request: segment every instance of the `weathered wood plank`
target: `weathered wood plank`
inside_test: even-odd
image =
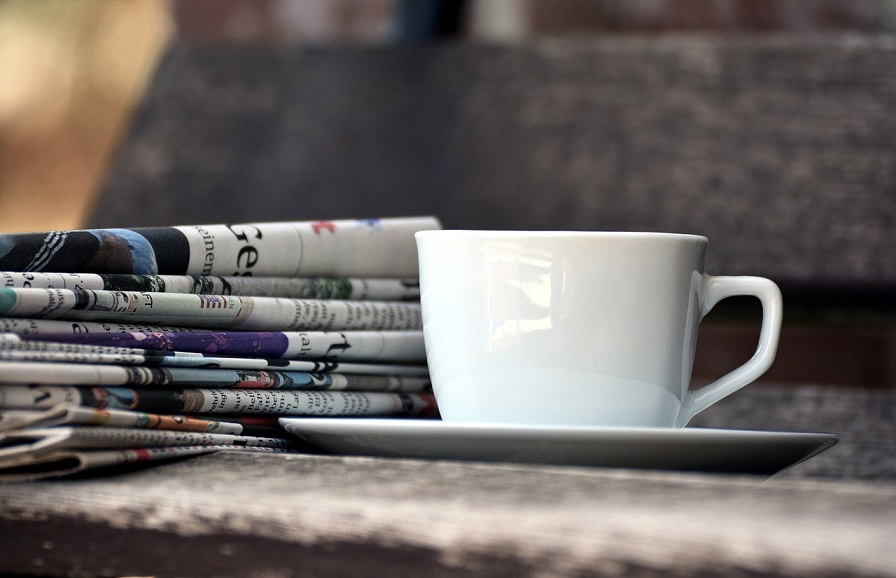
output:
[[[455,575],[648,576],[896,576],[896,554],[893,549],[896,488],[831,482],[777,481],[597,470],[338,457],[221,454],[116,477],[74,482],[0,486],[0,530],[5,538],[0,571],[54,575],[253,576],[326,575]]]
[[[722,401],[697,418],[698,424],[717,427],[838,432],[842,442],[823,454],[765,481],[756,477],[716,476],[580,468],[298,455],[219,454],[113,476],[27,484],[0,484],[0,574],[204,576],[243,575],[409,575],[455,576],[474,573],[501,576],[541,575],[672,576],[896,576],[896,507],[895,394],[806,387],[791,389],[756,385]]]
[[[892,36],[767,37],[741,38],[673,36],[560,40],[513,46],[449,45],[196,51],[174,47],[165,58],[107,181],[92,221],[102,226],[434,213],[449,227],[547,229],[642,229],[701,233],[711,238],[708,270],[718,274],[764,274],[805,295],[878,297],[885,304],[896,281],[896,260],[890,258],[896,240],[896,41]]]

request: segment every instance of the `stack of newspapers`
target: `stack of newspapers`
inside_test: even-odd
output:
[[[434,217],[87,230],[0,234],[0,479],[42,478],[129,463],[159,460],[228,449],[261,452],[290,452],[295,441],[277,423],[281,416],[437,416],[425,360],[414,232],[441,226]]]

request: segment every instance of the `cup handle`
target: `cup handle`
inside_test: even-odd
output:
[[[688,391],[684,400],[675,427],[684,427],[696,414],[755,380],[768,370],[774,360],[778,345],[782,320],[783,299],[780,291],[776,284],[766,278],[742,276],[732,277],[703,275],[703,296],[700,305],[700,320],[718,303],[725,298],[736,296],[754,296],[759,299],[762,307],[762,321],[758,345],[754,354],[746,363],[710,384],[695,390]]]

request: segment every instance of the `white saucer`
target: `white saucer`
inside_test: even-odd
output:
[[[344,418],[285,418],[278,420],[285,429],[320,450],[338,454],[414,458],[563,465],[755,474],[770,475],[813,457],[837,443],[839,437],[835,434],[689,428],[647,428],[536,426],[449,422],[437,420]]]

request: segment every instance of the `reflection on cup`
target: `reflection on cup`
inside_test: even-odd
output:
[[[465,231],[435,230],[417,232],[425,342],[434,391],[444,420],[456,421],[603,426],[684,426],[693,415],[759,377],[773,362],[781,324],[782,298],[776,284],[759,277],[712,277],[702,270],[708,240],[700,236],[656,233]],[[710,385],[692,391],[689,387],[699,322],[719,300],[736,295],[756,296],[763,305],[762,329],[756,354],[746,363]]]

